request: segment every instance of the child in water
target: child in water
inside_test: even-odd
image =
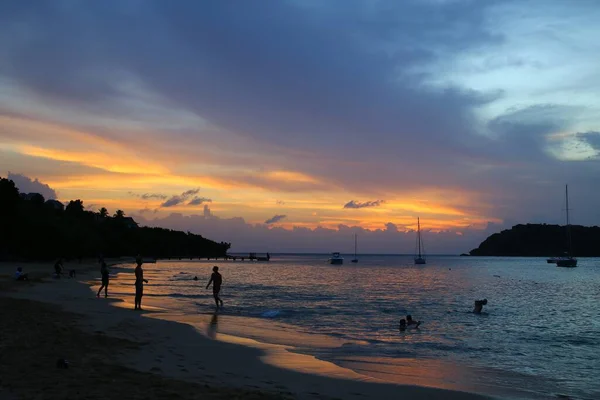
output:
[[[406,321],[405,319],[401,319],[400,321],[399,328],[400,331],[405,331],[406,329]]]
[[[415,328],[418,328],[421,322],[422,321],[415,321],[413,320],[411,315],[407,315],[406,320],[407,326],[412,326],[413,324]]]

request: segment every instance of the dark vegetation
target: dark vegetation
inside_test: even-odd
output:
[[[224,257],[231,244],[227,243],[218,243],[194,234],[160,228],[139,227],[135,221],[119,210],[111,217],[105,207],[96,212],[86,211],[81,200],[70,201],[66,207],[54,200],[45,201],[41,194],[20,194],[13,181],[0,177],[0,259],[46,260],[61,257],[71,258],[86,257],[96,257],[101,254],[108,257],[133,256],[139,253],[143,256],[162,258],[167,257],[193,256],[198,257]]]
[[[525,256],[540,257],[561,256],[568,251],[567,231],[565,226],[541,224],[520,224],[502,232],[493,234],[480,244],[478,248],[471,250],[470,255],[475,256]],[[600,257],[600,226],[589,227],[573,225],[571,229],[573,256],[586,257]]]

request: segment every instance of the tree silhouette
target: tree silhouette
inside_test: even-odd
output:
[[[102,218],[107,218],[108,216],[108,210],[104,207],[102,207],[99,211],[99,216]]]
[[[140,253],[144,255],[158,257],[224,257],[230,245],[220,244],[197,235],[160,228],[138,227],[136,223],[126,218],[122,210],[117,211],[114,218],[109,216],[107,210],[103,207],[97,212],[85,210],[82,200],[76,200],[69,202],[65,210],[46,203],[41,195],[30,195],[21,197],[14,182],[0,177],[0,260],[48,260],[59,257],[94,257],[101,253],[107,257],[131,256]],[[106,216],[101,221],[98,215]]]
[[[19,192],[15,185],[13,181],[4,178],[0,178],[0,214],[4,214],[9,215],[14,214],[20,200]]]
[[[73,214],[82,214],[84,211],[83,201],[82,201],[78,199],[76,200],[71,200],[66,207],[65,211],[68,213]]]

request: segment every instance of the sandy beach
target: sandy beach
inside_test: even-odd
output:
[[[0,398],[169,398],[173,397],[219,399],[232,398],[247,399],[295,398],[302,399],[391,399],[399,398],[422,399],[484,399],[481,395],[417,386],[388,384],[310,356],[287,351],[285,346],[266,344],[229,335],[219,335],[218,340],[210,339],[210,330],[202,335],[194,325],[178,322],[151,304],[142,312],[133,311],[132,299],[97,298],[90,288],[99,277],[99,267],[92,262],[66,265],[65,270],[77,269],[77,279],[51,279],[52,264],[16,263],[0,263],[0,279],[2,324]],[[11,277],[18,265],[30,274],[30,282],[14,282]],[[57,369],[56,362],[60,357],[69,361],[69,369]],[[422,384],[416,376],[414,383]]]

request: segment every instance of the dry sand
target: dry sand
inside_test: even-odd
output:
[[[2,323],[0,349],[0,398],[52,398],[69,399],[146,398],[266,399],[275,398],[324,399],[484,399],[483,395],[414,386],[386,384],[312,357],[289,352],[282,346],[261,344],[251,340],[221,335],[217,341],[201,335],[193,326],[168,320],[169,315],[161,315],[161,319],[150,317],[161,311],[136,312],[121,300],[99,299],[90,290],[88,282],[98,278],[100,269],[92,263],[65,265],[66,269],[77,269],[77,279],[51,280],[52,264],[20,264],[33,280],[29,282],[14,282],[11,277],[18,264],[0,263],[0,309]],[[71,363],[68,369],[56,369],[56,360],[63,357]]]

